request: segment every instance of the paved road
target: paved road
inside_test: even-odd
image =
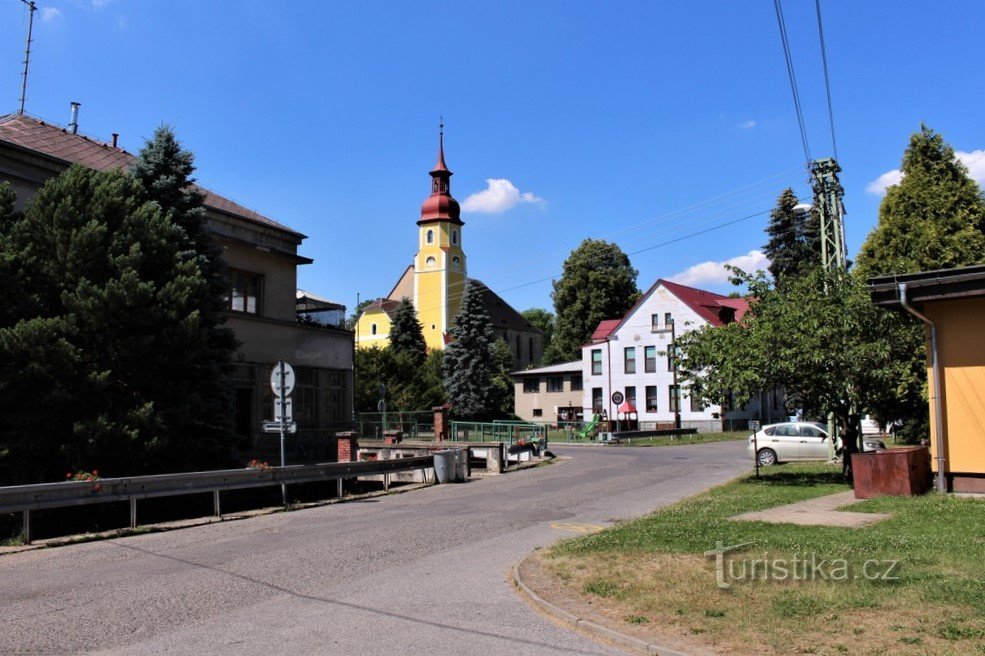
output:
[[[726,480],[747,469],[742,442],[662,448],[572,448],[555,450],[568,458],[553,465],[452,486],[438,486],[404,494],[182,530],[10,555],[0,558],[0,653],[215,654],[442,654],[490,656],[524,654],[622,654],[555,625],[520,601],[507,581],[512,564],[537,547],[573,534],[551,524],[580,523],[603,524],[637,515]]]

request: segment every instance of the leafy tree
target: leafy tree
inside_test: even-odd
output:
[[[511,349],[504,339],[494,340],[493,349],[493,358],[494,372],[492,380],[492,389],[494,396],[493,407],[497,416],[502,417],[511,417],[515,416],[514,391],[514,384],[511,376],[515,363]]]
[[[521,315],[535,327],[541,330],[543,334],[543,352],[547,352],[551,343],[554,329],[555,319],[555,315],[547,310],[540,308],[531,308],[521,312]]]
[[[586,239],[565,261],[561,278],[554,282],[552,297],[556,314],[555,325],[550,347],[543,359],[548,364],[574,360],[580,358],[580,345],[586,342],[601,320],[623,317],[639,296],[636,282],[638,271],[632,267],[629,259],[616,244],[600,240]]]
[[[406,355],[414,367],[422,364],[427,354],[427,347],[424,339],[422,326],[418,320],[416,311],[411,300],[404,298],[395,312],[390,331],[390,348],[399,353]]]
[[[466,419],[480,419],[489,417],[499,409],[493,383],[496,372],[494,345],[495,338],[490,323],[490,318],[482,304],[480,286],[473,281],[468,281],[461,306],[451,331],[452,341],[445,349],[444,362],[445,384],[454,415]]]
[[[901,169],[903,176],[899,184],[888,187],[880,208],[878,225],[868,236],[858,255],[856,265],[860,275],[867,276],[957,267],[985,262],[985,204],[979,187],[968,175],[967,168],[956,159],[954,151],[939,134],[922,125],[919,133],[913,134],[904,155]]]
[[[820,264],[819,226],[812,230],[811,226],[817,221],[813,212],[808,213],[794,209],[799,202],[792,189],[787,187],[779,196],[776,207],[772,210],[769,224],[765,230],[770,239],[762,249],[771,261],[769,268],[774,280],[799,275]]]
[[[0,434],[0,479],[16,483],[61,478],[68,469],[95,469],[114,475],[206,467],[221,462],[229,445],[226,434],[208,429],[208,401],[185,389],[200,372],[194,360],[209,337],[203,326],[201,300],[210,290],[196,256],[182,244],[183,232],[157,202],[145,202],[143,190],[134,179],[124,172],[102,173],[74,166],[42,187],[19,220],[5,220],[1,262],[17,262],[19,293],[25,300],[15,315],[5,314],[0,329],[0,358],[5,370],[0,382],[0,414],[7,420]]]
[[[678,363],[680,379],[707,403],[742,407],[756,394],[777,386],[783,388],[790,400],[811,416],[820,416],[832,411],[838,423],[846,450],[846,468],[850,466],[850,453],[858,450],[860,414],[886,403],[893,385],[907,366],[881,338],[904,319],[900,315],[884,311],[872,305],[865,285],[855,277],[839,273],[831,274],[818,268],[777,288],[764,278],[738,273],[738,278],[747,284],[754,300],[742,322],[719,328],[709,326],[679,336],[680,354]]]
[[[437,350],[429,353],[421,363],[415,363],[406,355],[387,348],[372,347],[356,350],[356,369],[355,408],[357,412],[376,412],[379,399],[379,385],[384,384],[387,388],[387,405],[394,410],[419,411],[428,410],[445,402],[442,361],[444,352]]]
[[[375,299],[366,299],[361,301],[360,301],[354,309],[351,315],[346,319],[346,328],[349,330],[355,330],[358,319],[361,314],[366,307],[373,303]]]

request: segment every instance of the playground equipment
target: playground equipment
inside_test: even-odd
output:
[[[601,415],[597,413],[593,415],[592,421],[581,430],[578,434],[580,439],[587,439],[590,434],[597,429],[598,424],[601,420]]]

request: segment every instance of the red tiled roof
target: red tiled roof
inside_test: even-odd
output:
[[[136,157],[125,150],[80,134],[74,134],[65,129],[25,114],[10,114],[0,117],[0,140],[30,150],[61,160],[69,164],[77,163],[92,169],[103,171],[127,167]],[[236,216],[245,220],[303,237],[301,233],[200,186],[195,186],[205,195],[204,204],[211,209]]]
[[[603,341],[612,334],[622,321],[622,319],[614,319],[610,320],[604,320],[599,323],[591,337],[591,342],[593,343]]]
[[[720,326],[725,324],[721,316],[721,308],[729,308],[735,311],[735,321],[741,320],[748,308],[748,300],[739,298],[733,298],[712,292],[698,289],[661,279],[657,281],[651,289],[644,296],[648,296],[657,286],[661,284],[688,306],[697,314],[714,326]]]
[[[387,314],[391,321],[394,317],[396,311],[401,302],[385,298],[378,298],[373,301],[364,308],[363,313],[372,310],[380,310]]]

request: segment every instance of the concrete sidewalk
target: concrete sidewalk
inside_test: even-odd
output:
[[[893,515],[882,513],[866,513],[839,511],[834,509],[858,502],[852,490],[846,491],[764,510],[745,513],[729,518],[736,521],[760,521],[772,523],[785,523],[852,528],[858,528],[888,519]]]

